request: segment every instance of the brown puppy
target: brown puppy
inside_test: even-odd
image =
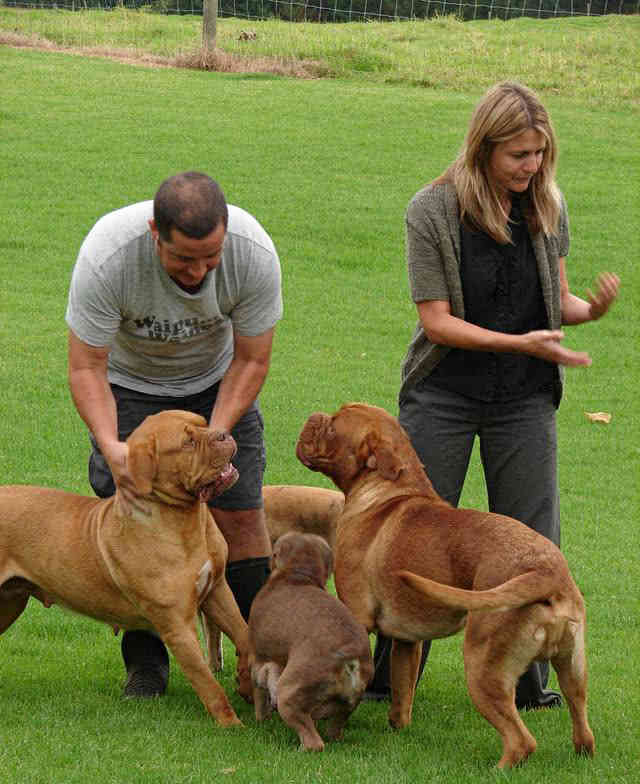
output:
[[[335,533],[337,520],[342,512],[344,505],[344,495],[339,491],[316,487],[288,485],[264,485],[263,490],[263,499],[267,526],[273,547],[278,538],[287,532],[294,531],[319,535],[327,541],[333,550],[335,543]]]
[[[368,635],[343,604],[324,589],[332,567],[332,553],[325,540],[316,535],[291,532],[280,538],[274,547],[271,576],[253,601],[249,621],[249,661],[254,690],[255,715],[258,722],[267,718],[276,706],[282,719],[297,733],[304,748],[320,752],[325,746],[314,724],[317,719],[330,718],[327,733],[330,739],[339,739],[349,716],[358,705],[373,670]]]
[[[335,543],[336,524],[344,506],[344,495],[339,491],[309,486],[283,485],[264,485],[263,490],[263,498],[266,523],[272,547],[283,534],[294,531],[319,535],[326,540],[333,550]],[[220,631],[210,625],[205,631],[206,642],[218,670],[222,669],[223,660],[222,637]]]
[[[586,704],[585,611],[583,599],[570,574],[565,558],[553,543],[512,518],[473,510],[452,508],[436,494],[406,434],[395,418],[381,409],[361,404],[344,405],[335,415],[313,414],[304,426],[297,447],[297,456],[306,466],[330,476],[345,495],[346,503],[337,528],[335,581],[338,594],[369,631],[377,630],[394,639],[392,654],[392,703],[389,718],[393,727],[404,727],[410,720],[422,640],[448,636],[465,627],[464,655],[467,684],[475,706],[503,737],[503,753],[498,767],[515,766],[535,750],[537,744],[515,709],[515,682],[535,659],[551,659],[573,720],[573,742],[577,753],[594,753],[594,738],[587,719]]]
[[[205,624],[221,628],[234,642],[237,650],[239,690],[248,699],[251,692],[247,661],[247,628],[225,579],[227,545],[204,502],[233,484],[238,476],[230,461],[237,449],[230,435],[209,430],[203,417],[183,411],[166,411],[147,418],[128,438],[130,471],[139,496],[128,504],[118,489],[115,496],[105,500],[31,486],[7,486],[0,488],[0,634],[23,612],[31,594],[47,605],[55,603],[122,629],[154,629],[173,653],[209,713],[223,726],[240,723],[221,686],[216,682],[203,656],[195,629],[198,611]],[[210,651],[210,662],[216,661],[215,651]]]

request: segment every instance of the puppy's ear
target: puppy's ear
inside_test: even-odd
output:
[[[377,441],[373,444],[369,446],[371,450],[366,462],[367,467],[376,471],[385,479],[395,481],[402,470],[403,466],[396,453],[393,449],[391,443],[384,441]]]
[[[287,534],[285,534],[278,538],[273,548],[270,564],[272,572],[285,566],[291,555],[292,544],[291,539]]]
[[[147,495],[151,493],[152,489],[152,481],[156,474],[157,468],[157,463],[155,453],[155,438],[150,437],[145,440],[130,442],[128,460],[128,467],[130,475],[138,491],[142,495]]]

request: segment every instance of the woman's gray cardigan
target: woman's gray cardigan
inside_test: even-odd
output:
[[[461,251],[459,206],[455,189],[450,183],[429,184],[416,194],[409,204],[406,215],[407,257],[410,287],[414,302],[429,300],[449,300],[453,316],[464,318],[465,312],[460,274]],[[541,232],[531,237],[550,329],[559,329],[561,325],[561,298],[559,268],[559,258],[567,255],[569,248],[569,231],[567,209],[563,198],[557,235],[546,236]],[[402,383],[399,396],[401,402],[405,392],[430,373],[450,349],[429,342],[419,320],[402,366]],[[560,368],[558,388],[555,397],[558,405],[562,392],[562,368]]]

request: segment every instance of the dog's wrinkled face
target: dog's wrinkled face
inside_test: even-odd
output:
[[[230,434],[209,429],[204,418],[190,412],[171,410],[147,417],[143,422],[128,438],[129,454],[128,463],[130,473],[141,495],[148,495],[152,492],[177,501],[192,502],[196,499],[206,502],[233,485],[238,477],[238,472],[230,463],[237,450],[236,442]]]
[[[400,457],[394,449],[392,439],[398,432],[403,433],[396,420],[383,409],[358,403],[345,405],[333,416],[323,413],[314,413],[308,419],[301,432],[296,449],[297,458],[310,470],[319,471],[330,477],[343,491],[347,491],[364,471],[377,471],[384,479],[396,480],[402,468]]]

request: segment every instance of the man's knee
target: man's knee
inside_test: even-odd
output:
[[[269,555],[271,550],[264,509],[260,508],[241,510],[234,510],[211,508],[214,518],[229,547],[229,561],[255,557]]]

